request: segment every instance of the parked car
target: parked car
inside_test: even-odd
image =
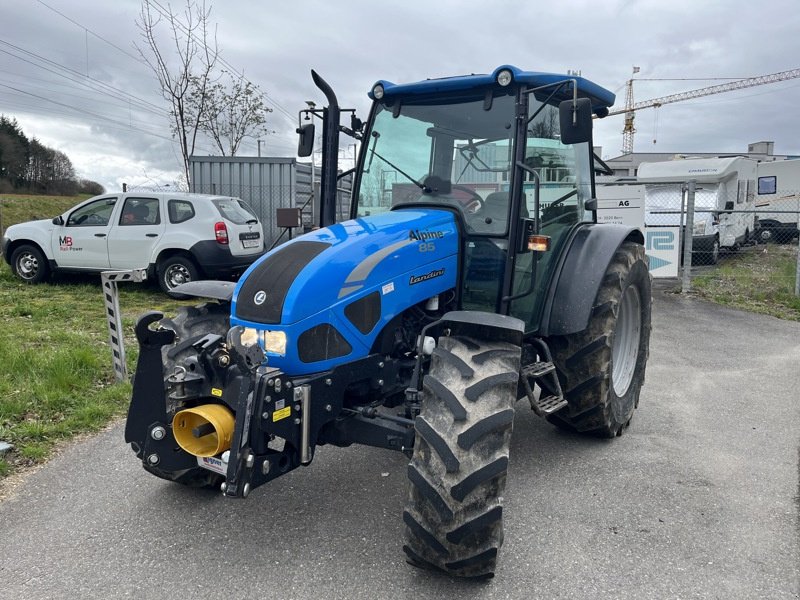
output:
[[[203,278],[225,278],[241,273],[265,251],[261,224],[250,207],[239,198],[196,194],[128,192],[105,194],[89,199],[51,220],[33,221],[10,226],[2,239],[2,255],[15,274],[28,283],[38,283],[46,280],[52,271],[94,272],[146,268],[151,279],[154,275],[165,292],[182,283]]]

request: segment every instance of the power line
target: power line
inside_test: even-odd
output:
[[[78,22],[51,6],[41,0],[35,0],[42,5],[61,16],[68,21],[90,33],[95,37],[121,52],[122,53],[142,64],[146,64],[141,57],[137,57],[118,46],[82,24]]]
[[[0,51],[22,61],[96,91],[116,98],[128,101],[133,100],[145,110],[159,114],[169,114],[164,109],[148,101],[98,80],[80,73],[64,65],[60,64],[45,57],[4,40],[0,40],[0,44],[4,45],[53,67],[57,70],[52,69],[7,50],[0,48]],[[69,74],[57,72],[63,71]]]
[[[0,82],[0,87],[10,89],[19,93],[40,99],[75,111],[81,113],[86,114],[105,121],[131,129],[128,125],[108,117],[83,109],[78,108],[43,96],[1,83]],[[173,139],[158,134],[146,131],[141,129],[136,130],[151,135],[170,141]]]

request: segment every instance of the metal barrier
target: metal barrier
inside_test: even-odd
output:
[[[144,282],[147,278],[147,269],[134,269],[132,270],[108,271],[101,272],[101,278],[105,304],[114,371],[117,381],[125,381],[127,377],[127,370],[124,343],[119,305],[119,297],[117,283],[122,282]]]

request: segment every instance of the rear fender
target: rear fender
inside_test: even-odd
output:
[[[544,336],[566,335],[583,331],[588,325],[592,307],[606,271],[617,249],[627,240],[644,245],[644,237],[638,229],[613,224],[585,224],[576,230],[565,251],[551,283],[541,322],[540,334]]]

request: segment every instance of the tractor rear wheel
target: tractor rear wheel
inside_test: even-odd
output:
[[[482,344],[465,337],[442,337],[433,353],[430,371],[424,378],[422,409],[415,422],[416,436],[413,456],[407,470],[410,481],[409,498],[403,516],[406,529],[404,550],[411,564],[463,577],[493,577],[498,551],[503,542],[502,497],[505,485],[520,363],[520,348],[514,344],[498,342]]]
[[[629,424],[634,410],[638,405],[641,387],[644,383],[651,325],[651,279],[647,265],[644,248],[638,244],[626,242],[616,252],[607,270],[594,302],[588,326],[584,331],[570,335],[554,337],[548,340],[557,371],[568,406],[547,418],[556,425],[571,430],[609,438],[620,435]]]

